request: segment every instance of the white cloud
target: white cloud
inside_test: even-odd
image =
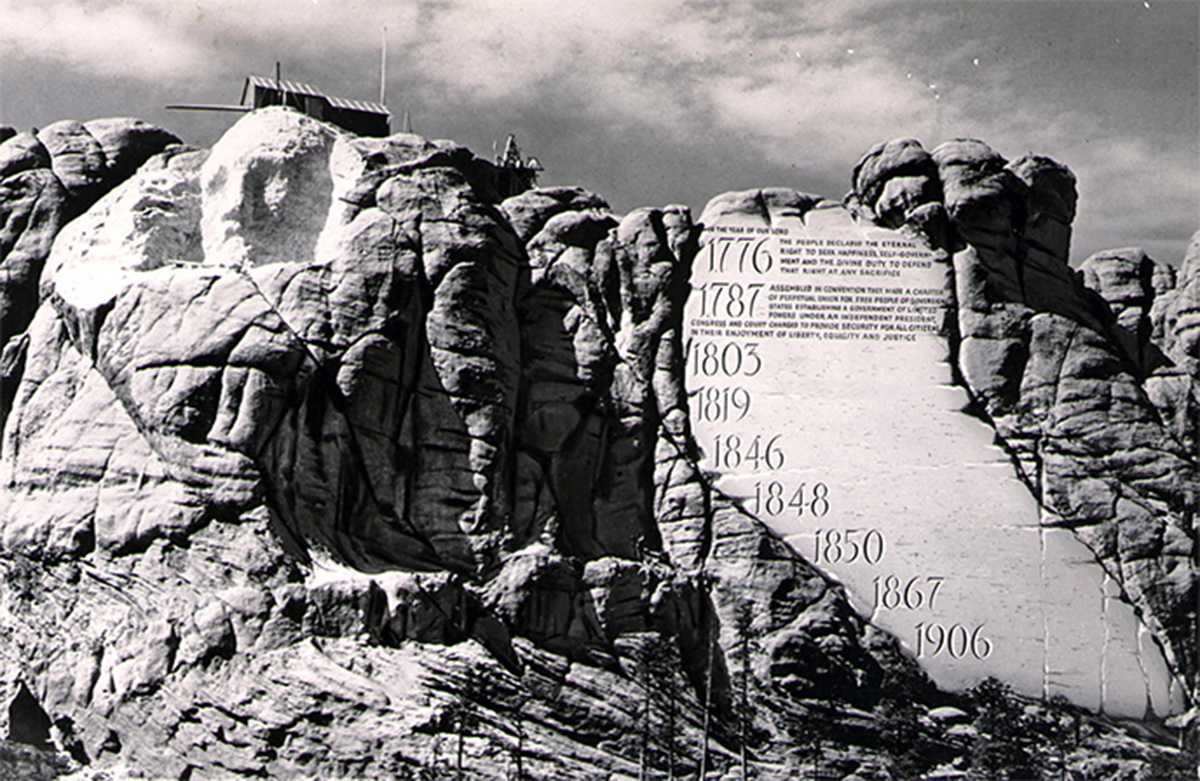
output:
[[[882,32],[864,28],[853,18],[854,4],[827,2],[767,6],[748,2],[686,5],[658,2],[563,3],[559,0],[536,0],[501,4],[462,0],[435,17],[412,65],[451,89],[476,100],[497,101],[554,92],[574,95],[598,118],[629,118],[657,125],[682,135],[713,122],[764,143],[770,156],[783,163],[798,146],[818,155],[835,151],[841,158],[852,145],[863,151],[877,140],[880,125],[920,126],[922,113],[932,107],[931,97],[880,58],[875,40]]]
[[[345,49],[379,50],[381,27],[389,26],[389,45],[407,46],[417,34],[415,3],[385,4],[363,0],[336,2],[329,0],[197,0],[186,2],[163,0],[0,0],[0,52],[4,57],[38,60],[88,75],[136,80],[152,84],[188,82],[222,67],[252,65],[261,69],[261,61]]]
[[[586,2],[582,0],[193,0],[91,0],[0,0],[0,56],[35,59],[102,76],[177,83],[222,71],[258,71],[276,58],[325,63],[377,56],[380,28],[387,24],[394,79],[470,112],[563,102],[620,145],[620,127],[635,122],[658,130],[664,142],[684,147],[715,128],[749,146],[752,153],[780,165],[817,170],[847,182],[852,162],[876,142],[911,135],[931,147],[947,137],[978,136],[1011,157],[1031,150],[1060,159],[1077,171],[1083,192],[1079,229],[1106,234],[1196,220],[1196,148],[1150,144],[1100,129],[1111,123],[1093,107],[1068,107],[1029,87],[1023,61],[1008,54],[1006,30],[968,31],[947,4],[920,4],[903,0],[774,2],[751,0],[614,0]],[[1154,194],[1175,194],[1168,203]]]
[[[234,41],[242,41],[270,47],[279,56],[321,52],[330,49],[378,51],[381,28],[388,27],[389,45],[406,46],[419,36],[418,23],[419,6],[416,2],[379,2],[375,0],[225,0],[193,0],[189,3],[172,4],[171,20],[200,36],[225,36]],[[136,0],[160,8],[170,0]]]
[[[494,100],[517,96],[543,88],[550,82],[582,87],[618,74],[638,83],[653,78],[656,69],[673,61],[679,65],[705,53],[706,41],[696,38],[694,22],[680,15],[674,4],[623,1],[604,3],[562,2],[558,0],[529,0],[518,3],[496,3],[464,0],[451,4],[430,19],[417,46],[421,50],[414,64],[436,79],[465,93]],[[604,91],[595,97],[609,99],[614,96]]]
[[[0,52],[6,58],[24,58],[41,60],[100,76],[140,79],[162,79],[181,80],[196,72],[203,62],[203,51],[196,43],[172,29],[154,9],[135,4],[78,3],[49,0],[45,2],[0,2]]]

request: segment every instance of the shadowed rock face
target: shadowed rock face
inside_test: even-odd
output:
[[[1189,335],[1194,307],[1187,302],[1195,264],[1184,263],[1177,289],[1169,269],[1159,266],[1138,250],[1118,250],[1089,257],[1078,275],[1066,264],[1076,197],[1073,175],[1046,158],[1028,157],[1009,163],[981,142],[958,140],[926,153],[913,141],[892,142],[872,149],[856,169],[852,199],[868,218],[914,230],[933,245],[953,252],[958,321],[952,324],[952,342],[961,379],[1012,454],[1021,476],[1046,511],[1043,523],[1073,528],[1140,613],[1195,696],[1197,579],[1195,565],[1197,481],[1195,355]]]
[[[72,155],[42,177],[45,187],[92,193],[100,160],[131,177],[73,220],[48,221],[40,241],[54,251],[33,276],[42,300],[19,337],[23,359],[9,363],[14,392],[0,456],[0,570],[11,587],[1,590],[0,695],[32,699],[52,724],[56,742],[82,762],[124,762],[150,774],[397,775],[433,759],[465,680],[483,674],[500,714],[529,701],[529,728],[545,778],[628,771],[637,752],[637,701],[629,695],[631,663],[652,636],[664,637],[692,719],[703,701],[727,703],[739,605],[758,640],[753,675],[789,694],[871,705],[890,684],[928,693],[928,683],[892,641],[853,613],[842,591],[754,520],[710,490],[696,466],[683,384],[680,318],[698,232],[685,208],[640,209],[620,218],[597,196],[578,189],[539,190],[501,201],[502,172],[460,147],[410,136],[360,140],[290,111],[272,108],[244,118],[209,152],[170,147],[139,167],[117,152],[122,134],[107,126],[89,142],[71,123],[54,143]],[[46,172],[45,156],[15,135],[4,143],[19,169]],[[469,760],[490,773],[499,767],[484,746]]]

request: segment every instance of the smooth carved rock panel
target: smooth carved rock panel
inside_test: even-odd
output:
[[[1061,525],[1066,502],[1041,504],[990,427],[980,419],[967,388],[986,388],[996,397],[1034,392],[991,380],[1033,360],[1023,347],[983,348],[979,336],[954,342],[947,335],[954,313],[954,272],[948,252],[931,250],[922,236],[877,228],[838,205],[775,192],[770,199],[741,196],[740,212],[729,195],[711,204],[702,220],[706,229],[693,274],[686,324],[691,411],[704,465],[718,475],[715,486],[789,539],[802,554],[843,581],[859,611],[895,635],[941,685],[961,689],[994,675],[1035,696],[1064,695],[1083,706],[1133,716],[1181,711],[1186,692],[1131,603],[1142,596],[1133,590],[1121,601],[1120,576],[1109,576],[1094,552]],[[1145,421],[1147,407],[1132,399],[1108,410],[1106,420],[1114,438],[1104,449],[1115,454],[1136,447],[1113,423]],[[1077,402],[1059,392],[1043,414],[1072,426],[1074,402],[1092,406],[1092,389]],[[1087,492],[1086,479],[1057,480],[1042,453],[1048,483]],[[1038,360],[1053,351],[1034,347]],[[956,376],[953,346],[963,372]]]

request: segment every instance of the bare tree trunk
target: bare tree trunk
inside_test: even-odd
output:
[[[698,781],[705,781],[708,769],[711,708],[711,698],[714,660],[715,652],[714,644],[711,638],[707,646],[707,665],[705,683],[705,690],[702,735],[702,749],[698,777]]]
[[[650,716],[649,675],[645,649],[643,649],[641,665],[643,697],[643,705],[641,715],[639,770],[639,781],[649,781],[648,754],[648,749],[650,722]]]
[[[519,728],[516,759],[517,777],[517,781],[524,781],[523,761],[524,731],[523,723]]]
[[[741,699],[740,726],[740,751],[741,777],[742,781],[747,781],[748,777],[747,768],[747,716],[746,709],[748,705],[747,690],[747,683],[745,675],[745,669],[743,668]]]
[[[528,700],[525,698],[519,698],[513,712],[516,735],[515,762],[515,777],[516,781],[521,781],[525,778],[523,770],[523,756],[525,732],[524,721],[524,714],[523,709]]]
[[[675,781],[675,710],[676,706],[675,697],[676,695],[673,689],[668,692],[667,735],[667,749],[668,777],[669,781]]]
[[[747,749],[749,713],[748,688],[750,663],[749,650],[749,632],[745,631],[742,638],[742,660],[740,725],[741,729],[740,744],[741,781],[748,781],[748,762]]]
[[[456,775],[459,781],[463,778],[462,771],[465,724],[465,713],[460,708],[459,718],[457,746]]]

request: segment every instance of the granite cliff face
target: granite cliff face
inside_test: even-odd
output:
[[[456,764],[484,778],[524,772],[536,778],[634,776],[646,751],[695,773],[707,730],[714,774],[729,765],[740,741],[783,774],[778,713],[822,714],[838,772],[878,778],[902,776],[875,709],[904,699],[926,709],[944,700],[894,641],[853,612],[841,588],[705,482],[690,431],[682,364],[681,315],[700,230],[682,206],[613,214],[600,197],[579,189],[541,189],[503,200],[506,172],[454,145],[407,135],[363,140],[281,108],[244,118],[210,151],[185,148],[167,133],[129,121],[68,124],[0,144],[4,223],[4,434],[0,462],[0,697],[9,740],[56,747],[79,764],[168,777],[409,776]],[[954,257],[959,321],[948,325],[964,379],[1056,522],[1075,527],[1121,584],[1194,685],[1193,391],[1185,267],[1175,290],[1135,258],[1093,259],[1087,267],[1118,314],[1065,266],[1074,194],[1069,172],[1040,158],[1007,165],[983,145],[962,142],[926,152],[906,141],[874,149],[855,172],[855,207],[890,226],[908,225]],[[720,208],[769,211],[807,196],[777,191],[715,202]],[[730,715],[748,688],[760,705],[749,736]],[[672,735],[647,749],[649,701]],[[963,743],[943,734],[929,756],[964,755]]]
[[[1136,249],[1091,256],[1077,274],[1066,263],[1077,192],[1073,175],[1059,163],[1032,155],[1010,163],[979,141],[951,141],[928,153],[913,141],[897,141],[873,149],[855,170],[853,198],[867,216],[893,226],[907,226],[953,256],[957,321],[947,324],[960,378],[1013,457],[1016,468],[1044,509],[1043,524],[1074,529],[1138,610],[1195,697],[1197,604],[1196,539],[1197,483],[1194,344],[1189,340],[1188,297],[1195,264],[1185,259],[1177,291],[1170,268],[1153,263]]]
[[[685,208],[644,209],[618,219],[598,197],[578,190],[534,191],[500,203],[499,169],[450,144],[404,135],[381,141],[352,138],[295,113],[275,109],[241,121],[211,152],[170,147],[62,230],[40,278],[41,300],[9,375],[20,378],[6,423],[2,505],[7,625],[4,683],[29,690],[62,744],[87,762],[121,760],[151,772],[398,773],[431,761],[429,736],[451,705],[435,696],[462,674],[464,640],[486,647],[487,684],[517,690],[540,675],[557,693],[537,700],[530,718],[543,746],[570,739],[571,751],[543,750],[541,776],[625,768],[636,754],[635,705],[601,695],[631,686],[627,671],[647,637],[661,632],[692,697],[727,698],[735,606],[746,603],[791,691],[840,694],[870,704],[885,677],[922,680],[912,664],[850,609],[841,591],[740,510],[709,494],[695,464],[681,379],[679,313],[697,233]],[[571,679],[607,706],[580,726],[563,713]]]

